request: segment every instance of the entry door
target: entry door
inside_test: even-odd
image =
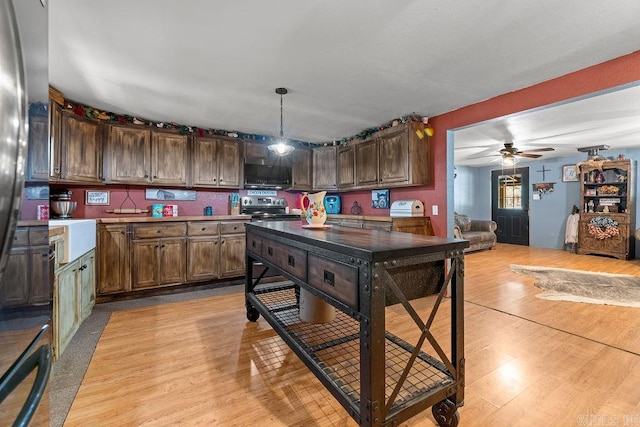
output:
[[[528,168],[512,168],[492,171],[492,218],[497,224],[497,241],[501,243],[508,243],[529,246],[529,240],[529,193]]]

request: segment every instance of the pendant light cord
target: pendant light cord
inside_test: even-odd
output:
[[[283,94],[280,94],[281,100],[281,108],[280,127],[280,139],[283,140]]]

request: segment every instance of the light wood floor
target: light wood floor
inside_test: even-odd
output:
[[[499,244],[495,250],[467,254],[465,274],[465,341],[466,373],[465,406],[460,409],[461,426],[535,426],[640,425],[640,309],[543,300],[534,296],[542,291],[534,287],[532,277],[511,273],[508,264],[542,265],[584,270],[640,275],[640,262],[579,255],[560,251]],[[81,387],[64,426],[192,426],[356,426],[354,421],[261,318],[256,324],[246,320],[242,293],[114,313],[102,336]],[[398,307],[388,308],[387,323],[401,335],[413,334]],[[407,421],[403,426],[431,426],[435,424],[428,410]],[[444,337],[449,329],[446,316],[437,316],[433,333]],[[430,298],[413,301],[418,310],[429,310]]]

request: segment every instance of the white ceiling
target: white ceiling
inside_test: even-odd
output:
[[[284,136],[308,142],[325,142],[348,137],[406,114],[433,116],[572,72],[640,49],[640,1],[620,0],[613,4],[600,0],[485,0],[481,2],[447,2],[431,0],[366,1],[309,0],[248,0],[244,1],[168,0],[105,1],[55,0],[49,1],[49,82],[69,98],[111,112],[128,114],[155,121],[171,121],[187,125],[277,136],[280,124],[279,97],[274,91],[276,87],[286,87],[290,93],[284,96]],[[576,133],[576,116],[567,112],[562,115],[541,113],[531,125],[523,115],[458,134],[461,144],[500,148],[504,134],[498,131],[502,125],[511,130],[518,147],[559,144],[561,139],[539,130],[551,126],[556,134]],[[604,114],[615,116],[615,105]],[[623,122],[613,116],[608,122]],[[590,122],[590,128],[602,125]]]

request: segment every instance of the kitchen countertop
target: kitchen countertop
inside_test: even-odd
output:
[[[214,221],[237,220],[251,220],[251,215],[215,215],[213,216],[187,216],[165,217],[120,217],[96,218],[96,222],[104,224],[115,223],[144,223],[186,221]]]
[[[42,226],[48,226],[48,220],[18,220],[16,225],[19,227]]]

